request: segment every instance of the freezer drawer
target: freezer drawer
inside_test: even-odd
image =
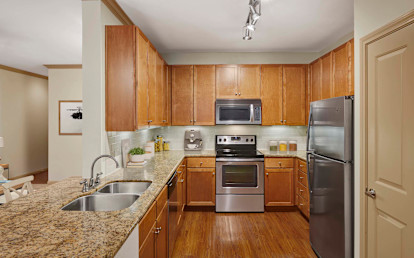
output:
[[[310,239],[313,249],[322,257],[353,257],[353,168],[352,164],[338,161],[318,155],[308,154],[309,169],[308,174],[310,190]]]

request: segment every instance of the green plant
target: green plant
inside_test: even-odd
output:
[[[134,148],[129,151],[129,154],[132,155],[141,155],[145,154],[145,152],[142,148],[138,147],[136,148]]]

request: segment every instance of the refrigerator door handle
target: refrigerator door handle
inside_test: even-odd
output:
[[[324,156],[314,153],[311,154],[322,159],[328,160],[334,162],[342,164],[348,163],[352,163],[351,162],[347,162],[341,161],[334,159]]]
[[[309,152],[307,152],[307,171],[308,185],[309,193],[311,194],[312,192],[311,185],[310,168],[311,157],[309,157],[313,155],[313,153]]]
[[[310,132],[312,121],[312,115],[313,117],[312,110],[312,105],[310,105],[309,117],[308,122],[307,133],[306,148],[307,152],[312,152],[314,151],[309,149],[310,145]]]

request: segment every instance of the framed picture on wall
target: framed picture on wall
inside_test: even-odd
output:
[[[61,100],[63,101],[59,101],[59,135],[82,135],[82,123],[83,109],[81,100],[73,100],[67,101]]]

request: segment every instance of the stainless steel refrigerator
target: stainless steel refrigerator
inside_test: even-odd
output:
[[[308,180],[310,195],[310,241],[313,249],[318,256],[325,258],[353,257],[354,225],[354,215],[353,210],[354,200],[353,193],[354,189],[353,184],[354,175],[353,160],[353,96],[346,96],[311,102],[307,138],[307,154]]]

